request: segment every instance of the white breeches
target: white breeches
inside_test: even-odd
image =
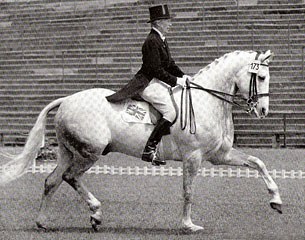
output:
[[[141,97],[146,101],[150,102],[163,116],[163,118],[171,122],[175,121],[176,115],[176,111],[174,106],[168,89],[170,86],[163,82],[159,80],[154,78],[155,79],[152,79],[148,86],[144,89],[142,93],[140,93]]]

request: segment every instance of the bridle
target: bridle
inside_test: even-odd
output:
[[[261,62],[258,61],[258,58],[261,53],[262,52],[257,52],[255,59],[256,61],[250,64],[249,72],[250,71],[252,70],[250,79],[249,90],[249,96],[247,100],[246,98],[246,102],[248,106],[248,109],[245,111],[248,113],[252,113],[257,105],[258,104],[258,100],[259,98],[269,96],[269,93],[262,93],[258,94],[257,89],[257,73],[259,69],[260,65],[261,66],[269,67],[269,65],[263,63],[271,56],[269,56],[266,58]]]
[[[196,131],[196,126],[195,115],[192,102],[192,98],[191,89],[196,89],[204,91],[221,100],[244,110],[246,113],[251,114],[254,110],[258,103],[259,98],[269,96],[269,93],[258,93],[257,88],[257,74],[260,66],[270,67],[268,65],[263,63],[271,56],[266,57],[263,61],[258,61],[258,57],[260,56],[261,52],[257,52],[254,62],[250,64],[249,70],[248,70],[251,74],[250,78],[249,91],[249,95],[248,99],[241,97],[244,101],[245,100],[248,107],[245,108],[233,99],[235,95],[202,87],[200,85],[188,80],[186,82],[186,87],[182,89],[181,98],[181,106],[180,110],[181,112],[180,117],[181,129],[184,130],[187,124],[187,115],[189,111],[190,127],[190,133],[195,135]],[[185,110],[185,115],[183,113],[184,94],[186,99]],[[232,98],[228,100],[226,97]]]

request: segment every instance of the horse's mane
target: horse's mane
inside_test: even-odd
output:
[[[235,50],[237,51],[232,51],[234,52],[227,53],[220,57],[215,59],[214,61],[209,64],[198,71],[194,76],[195,79],[198,75],[204,74],[202,73],[209,71],[207,70],[211,70],[217,66],[221,63],[228,59],[229,57],[233,56],[237,56],[241,54],[242,53],[251,53],[255,52],[251,50],[249,51],[247,51]]]

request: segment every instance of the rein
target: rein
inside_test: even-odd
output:
[[[234,98],[234,95],[218,91],[211,89],[205,88],[195,83],[188,80],[186,82],[186,87],[182,89],[181,95],[180,122],[182,130],[185,130],[187,125],[187,115],[189,114],[190,134],[196,134],[196,122],[192,99],[191,89],[195,89],[204,91],[221,100],[242,109],[249,114],[253,111],[258,103],[258,99],[262,97],[269,96],[269,93],[258,94],[257,89],[257,72],[251,72],[251,75],[249,87],[249,98],[247,99],[240,97],[247,102],[248,108],[245,108],[234,100],[228,100],[226,97]],[[269,66],[266,64],[258,63],[257,69],[258,71],[259,65],[265,66]],[[259,51],[254,59],[257,60],[260,53]],[[183,115],[183,103],[185,102],[185,110]],[[261,62],[263,62],[267,59],[263,59],[265,60]],[[184,99],[185,96],[185,100]]]
[[[224,97],[229,97],[233,98],[235,96],[234,95],[214,90],[206,88],[203,87],[195,83],[188,80],[187,82],[186,80],[186,87],[182,89],[181,96],[181,110],[180,119],[181,129],[184,131],[187,125],[187,115],[189,112],[190,133],[195,135],[196,131],[196,127],[195,114],[193,106],[192,98],[191,89],[195,89],[204,91],[221,100],[230,104],[238,107],[243,109],[247,112],[249,112],[249,109],[244,109],[242,105],[233,100],[229,100]],[[183,115],[183,104],[185,101],[185,111]],[[184,100],[184,95],[186,98],[186,100]]]

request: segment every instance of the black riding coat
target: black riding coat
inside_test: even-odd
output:
[[[116,102],[124,100],[128,98],[135,98],[139,96],[139,93],[143,91],[148,85],[150,81],[154,78],[156,78],[164,82],[173,87],[177,84],[177,77],[182,77],[184,74],[182,70],[177,66],[171,56],[167,43],[162,40],[160,36],[156,31],[152,29],[145,41],[142,47],[142,59],[143,63],[141,68],[129,82],[124,87],[114,94],[107,97],[107,100],[111,102]]]

